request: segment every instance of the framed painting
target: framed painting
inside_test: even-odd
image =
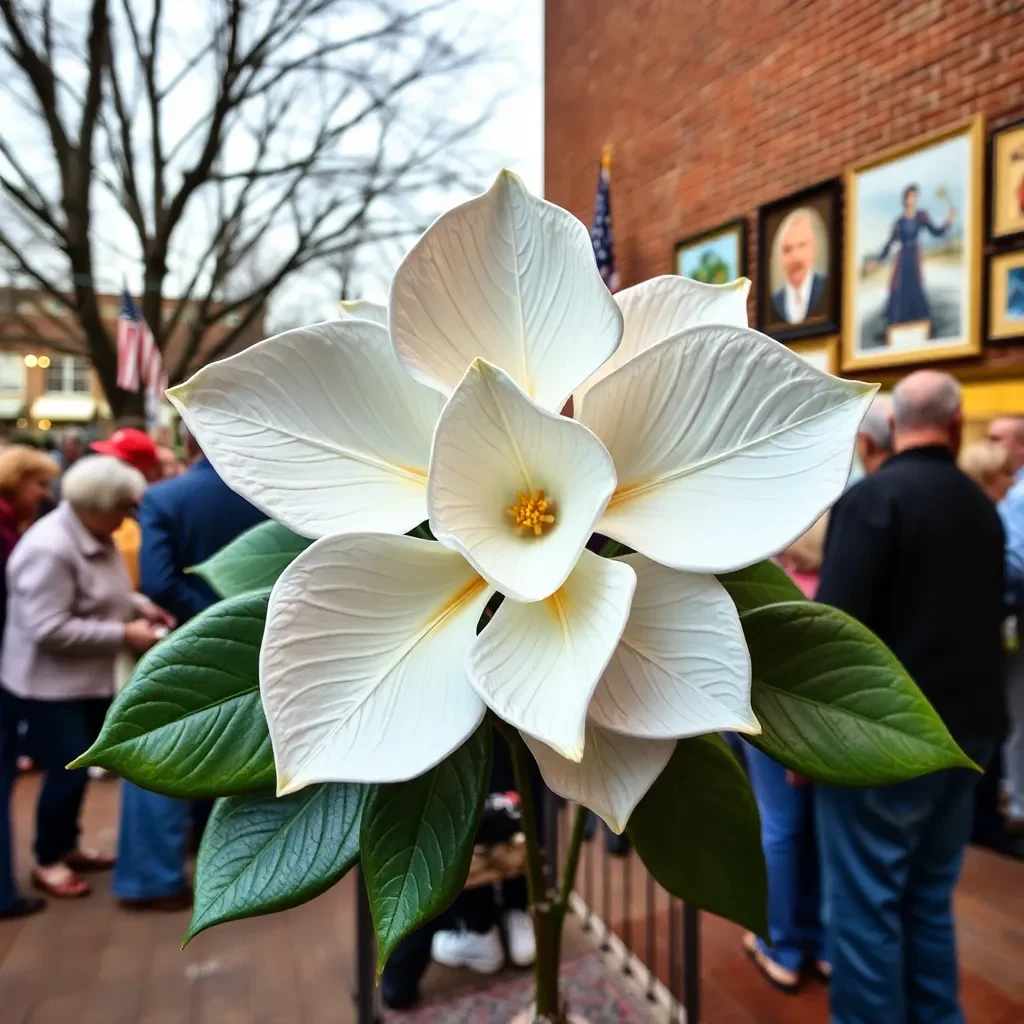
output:
[[[988,302],[987,335],[989,341],[996,343],[1024,340],[1024,249],[990,256],[988,268]]]
[[[993,132],[990,147],[989,230],[992,241],[1007,240],[1016,236],[1024,237],[1024,119]]]
[[[788,342],[787,346],[816,368],[836,376],[839,372],[839,339],[836,334],[828,337],[801,339]]]
[[[844,266],[843,333],[843,370],[852,370],[964,357],[980,353],[984,135],[981,116],[890,150],[847,170]]]
[[[746,221],[741,219],[727,223],[704,233],[682,240],[675,245],[674,273],[705,283],[714,284],[725,284],[747,275],[747,232]]]
[[[781,340],[837,333],[840,325],[839,315],[841,268],[840,228],[841,220],[841,182],[836,178],[760,207],[758,213],[757,278],[757,329]]]

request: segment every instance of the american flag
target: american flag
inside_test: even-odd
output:
[[[122,297],[122,307],[117,326],[118,387],[135,394],[143,387],[150,395],[159,396],[167,387],[167,381],[162,362],[162,357],[151,332],[142,315],[125,288]]]
[[[602,278],[611,292],[617,291],[620,286],[620,279],[615,265],[611,219],[610,192],[610,178],[611,156],[610,147],[605,147],[601,160],[593,221],[590,232],[596,261]]]

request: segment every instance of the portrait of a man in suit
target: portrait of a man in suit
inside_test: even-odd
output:
[[[816,270],[819,242],[814,218],[821,219],[816,211],[808,207],[799,207],[788,214],[780,224],[776,238],[777,254],[783,273],[783,286],[771,294],[772,303],[777,316],[790,324],[797,324],[822,311],[821,306],[827,292],[828,276]]]

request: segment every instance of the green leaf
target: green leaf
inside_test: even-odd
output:
[[[209,559],[190,570],[204,579],[221,598],[229,598],[251,591],[272,587],[283,571],[312,541],[302,537],[273,521],[267,521],[247,530]]]
[[[196,865],[194,910],[184,942],[215,924],[292,908],[321,894],[340,880],[358,859],[360,823],[368,787],[353,783],[328,783],[311,786],[281,799],[268,794],[218,799],[205,830]]]
[[[952,739],[945,725],[897,659],[873,633],[845,613],[828,606],[802,601],[767,606],[744,614],[741,619],[752,661],[752,707],[764,730],[760,736],[743,737],[786,767],[811,778],[835,785],[872,786],[907,780],[942,768],[958,766],[975,767]]]
[[[270,592],[266,590],[221,601],[180,628],[142,657],[129,682],[113,702],[96,743],[71,766],[98,765],[123,776],[139,786],[171,796],[189,798],[220,796],[275,787],[275,770],[269,734],[259,697],[258,663]]]
[[[468,875],[475,837],[489,782],[492,739],[490,722],[485,721],[462,747],[424,775],[407,782],[377,786],[370,798],[363,816],[360,841],[362,867],[377,939],[379,974],[398,941],[448,907],[462,889]]]
[[[743,569],[719,575],[718,579],[726,589],[741,614],[762,606],[777,603],[804,600],[804,596],[798,587],[780,567],[770,560],[765,560]]]
[[[743,769],[719,737],[707,735],[679,741],[668,765],[632,813],[627,832],[644,864],[660,886],[690,905],[715,913],[738,923],[767,938],[767,873],[761,843],[760,821],[754,797]]]

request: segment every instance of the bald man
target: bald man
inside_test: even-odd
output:
[[[967,754],[979,765],[990,764],[1006,725],[1002,685],[1001,623],[1003,618],[1004,536],[999,516],[988,498],[955,466],[963,426],[959,384],[947,374],[925,370],[906,377],[894,390],[891,415],[893,456],[845,493],[832,510],[818,601],[840,607],[872,629],[900,659]],[[826,895],[832,1024],[963,1024],[957,986],[956,946],[951,901],[971,828],[976,773],[957,768],[899,784],[863,790],[816,787],[816,813]]]
[[[817,240],[813,227],[811,211],[806,208],[798,208],[784,219],[779,230],[779,254],[785,280],[783,287],[773,293],[772,300],[776,313],[779,317],[792,324],[800,323],[818,310],[826,290],[827,277],[814,269],[817,256]]]

